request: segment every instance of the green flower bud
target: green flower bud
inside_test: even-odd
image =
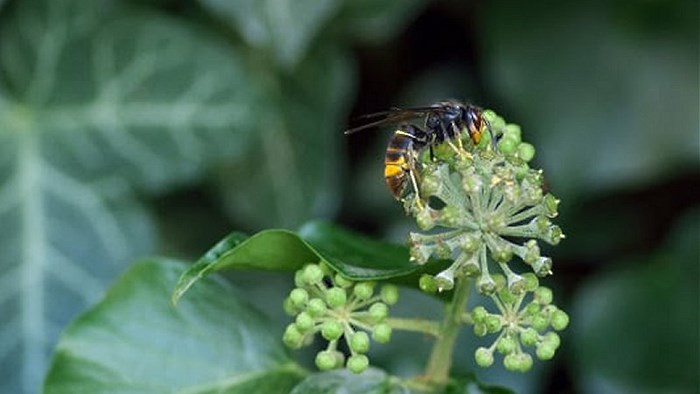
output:
[[[556,347],[551,344],[547,342],[543,342],[537,346],[536,351],[536,355],[539,359],[544,361],[552,359],[556,351]]]
[[[525,329],[520,332],[520,341],[523,345],[528,346],[533,346],[537,344],[539,337],[539,336],[536,330],[530,327]]]
[[[547,217],[543,216],[538,216],[534,221],[536,227],[538,232],[544,234],[546,234],[552,224],[550,220]]]
[[[378,322],[382,321],[387,317],[388,313],[388,306],[381,302],[377,302],[370,306],[369,311],[370,316],[372,317],[373,321]]]
[[[515,353],[511,353],[507,355],[506,355],[503,360],[503,364],[506,370],[511,371],[519,371],[518,367],[519,365],[518,361],[517,356]]]
[[[327,309],[324,301],[319,298],[313,298],[309,301],[306,309],[310,316],[315,317],[319,317],[323,315]]]
[[[521,143],[518,147],[518,155],[523,161],[528,162],[534,158],[535,154],[535,150],[534,146],[528,143]]]
[[[373,290],[375,283],[371,282],[360,282],[355,285],[353,289],[353,293],[358,300],[363,301],[369,299],[373,294]]]
[[[325,350],[317,353],[315,359],[315,363],[319,370],[325,371],[333,369],[337,367],[336,362],[337,362],[337,358],[333,351]]]
[[[489,333],[493,333],[497,332],[501,330],[503,325],[502,317],[499,315],[490,315],[485,318],[484,323]]]
[[[543,277],[551,274],[552,260],[548,257],[539,257],[541,258],[531,265],[536,275]]]
[[[527,287],[527,283],[524,278],[516,274],[508,275],[507,281],[508,283],[508,291],[514,295],[520,295],[524,293]]]
[[[520,142],[513,138],[509,138],[505,136],[498,142],[498,147],[501,152],[505,155],[509,156],[513,154],[520,144]]]
[[[543,313],[539,313],[531,317],[531,323],[532,327],[538,331],[542,331],[546,330],[549,325],[550,320],[549,319],[547,315]]]
[[[467,193],[479,193],[483,186],[483,180],[478,175],[474,174],[465,174],[462,179],[462,186],[463,190]]]
[[[476,252],[482,244],[481,238],[478,234],[474,233],[468,233],[460,238],[460,246],[465,253],[471,254]]]
[[[530,370],[533,364],[533,360],[531,356],[527,353],[519,353],[521,354],[517,354],[517,371],[522,372],[526,372]]]
[[[543,201],[543,206],[548,217],[553,218],[558,215],[558,206],[561,201],[551,194],[545,194]]]
[[[322,281],[324,275],[322,269],[316,264],[310,264],[304,267],[303,275],[303,279],[305,283],[310,284],[316,284]]]
[[[423,292],[431,294],[436,292],[438,288],[437,282],[434,277],[427,274],[422,274],[419,280],[419,287]]]
[[[508,304],[513,304],[520,298],[514,294],[507,288],[502,288],[498,293],[498,297],[503,303]]]
[[[300,332],[295,324],[289,324],[286,328],[282,338],[284,344],[288,347],[292,349],[298,349],[302,347],[303,343],[304,335]]]
[[[569,322],[569,316],[563,311],[558,309],[552,313],[551,318],[551,324],[554,329],[558,331],[564,330],[568,326]]]
[[[438,258],[443,259],[448,259],[452,257],[452,251],[449,245],[443,242],[440,242],[436,244],[435,248],[434,253]]]
[[[472,310],[471,315],[472,319],[474,323],[481,323],[485,322],[485,320],[489,315],[489,314],[486,309],[482,306],[477,306]]]
[[[485,323],[475,323],[473,326],[473,331],[476,336],[481,337],[485,336],[488,332],[488,329]]]
[[[541,309],[540,305],[539,304],[535,302],[530,302],[525,308],[525,314],[531,316],[532,316],[539,313]]]
[[[369,364],[369,360],[367,356],[358,354],[359,355],[353,355],[348,359],[347,364],[347,369],[354,373],[358,374],[364,371],[368,368]]]
[[[299,310],[305,306],[307,302],[309,297],[308,293],[305,289],[299,288],[294,288],[290,293],[289,298],[292,304]]]
[[[350,340],[349,346],[352,351],[358,353],[365,353],[369,351],[370,345],[369,337],[367,333],[363,331],[358,331],[353,334]]]
[[[322,336],[329,341],[337,340],[343,333],[343,325],[339,322],[335,320],[328,320],[323,323],[321,329]]]
[[[299,311],[299,309],[293,304],[292,300],[288,297],[284,299],[283,304],[283,308],[286,314],[290,316],[292,316],[296,315]]]
[[[379,324],[375,325],[372,331],[372,339],[378,343],[387,343],[390,341],[392,333],[392,329],[389,325],[384,323]]]
[[[522,257],[524,262],[531,265],[537,262],[541,258],[540,252],[540,248],[535,240],[528,240],[524,246],[526,250],[525,254]]]
[[[302,267],[302,269],[295,271],[294,278],[294,283],[296,287],[302,287],[306,286],[304,273],[304,269]]]
[[[486,368],[491,366],[494,361],[494,357],[492,352],[487,348],[483,347],[479,347],[475,353],[475,360],[478,366]]]
[[[331,308],[337,308],[341,307],[345,305],[347,301],[346,291],[342,288],[337,287],[329,288],[326,294],[326,301],[327,305]]]
[[[517,346],[515,339],[510,336],[502,336],[498,341],[496,345],[496,349],[499,353],[504,354],[511,354],[516,350]]]
[[[497,288],[497,284],[491,276],[485,273],[477,280],[477,287],[480,293],[485,294],[493,294]]]
[[[549,305],[553,300],[553,294],[552,290],[546,287],[539,287],[539,288],[535,290],[534,296],[536,301],[537,302],[541,305]]]
[[[380,297],[385,304],[389,305],[393,305],[398,302],[399,294],[397,286],[390,284],[386,284],[381,287]]]
[[[556,225],[551,225],[547,234],[547,242],[548,242],[553,245],[556,245],[565,237],[560,227]]]
[[[419,211],[415,217],[417,225],[421,230],[426,231],[432,229],[435,225],[435,220],[432,215],[432,211],[427,208]]]
[[[539,281],[536,275],[532,273],[526,273],[522,275],[526,282],[526,289],[528,292],[532,292],[536,290],[537,289],[539,285]]]
[[[334,275],[334,283],[337,287],[344,288],[348,288],[350,287],[355,283],[339,274]]]
[[[560,338],[558,334],[554,332],[551,331],[546,333],[542,342],[554,347],[555,349],[559,347],[561,342],[560,343]]]
[[[306,333],[313,329],[314,325],[314,319],[306,312],[302,312],[297,315],[295,322],[298,329],[301,333]]]
[[[503,133],[503,138],[507,138],[515,140],[518,144],[522,142],[522,133],[521,128],[519,125],[515,124],[507,124]]]
[[[496,262],[501,263],[507,263],[512,259],[513,253],[512,249],[506,244],[499,244],[495,249],[491,249],[491,253],[492,257]]]

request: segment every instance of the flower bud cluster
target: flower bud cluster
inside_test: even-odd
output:
[[[283,336],[284,343],[294,350],[310,344],[318,333],[328,342],[326,349],[318,352],[315,361],[318,368],[322,370],[328,370],[346,366],[351,372],[360,373],[369,367],[369,360],[366,354],[370,348],[370,338],[379,343],[386,343],[391,339],[392,329],[386,322],[389,306],[398,302],[398,289],[392,284],[384,284],[377,295],[374,282],[355,282],[347,279],[332,270],[324,263],[307,265],[295,273],[295,287],[284,301],[284,309],[290,315],[295,317],[295,321],[288,325]],[[350,353],[349,357],[337,349],[341,339],[345,341]]]
[[[557,216],[558,199],[545,191],[542,171],[530,168],[528,163],[534,156],[534,147],[522,141],[519,126],[506,123],[492,111],[485,111],[484,116],[489,126],[480,144],[475,146],[468,139],[459,145],[464,147],[462,152],[447,151],[447,155],[436,160],[423,157],[421,167],[420,201],[416,195],[409,196],[404,205],[408,213],[414,216],[420,229],[431,233],[410,233],[411,260],[423,264],[433,257],[453,260],[453,265],[431,278],[439,291],[453,288],[455,277],[465,276],[477,278],[477,288],[483,293],[493,293],[496,282],[490,273],[489,260],[493,261],[507,278],[508,289],[515,293],[521,292],[524,285],[523,276],[511,271],[508,264],[514,256],[520,257],[539,277],[551,274],[552,259],[541,255],[538,239],[555,246],[564,236],[560,228],[550,221]],[[491,133],[499,137],[497,143],[490,137]]]
[[[527,372],[533,364],[532,356],[522,348],[534,348],[536,357],[541,360],[548,360],[552,358],[560,344],[560,336],[555,332],[565,329],[569,322],[569,316],[553,304],[552,291],[548,288],[539,286],[537,277],[531,273],[523,274],[525,284],[522,292],[516,294],[510,290],[505,277],[499,274],[493,275],[496,285],[495,291],[490,295],[498,309],[498,313],[490,313],[482,306],[475,307],[469,316],[473,324],[474,333],[478,336],[498,333],[498,336],[490,346],[477,348],[474,358],[479,366],[488,367],[494,363],[494,352],[502,353],[504,367],[510,371]]]

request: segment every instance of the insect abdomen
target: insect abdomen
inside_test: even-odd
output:
[[[389,142],[385,156],[385,162],[384,175],[387,186],[396,199],[401,199],[407,183],[410,169],[409,156],[413,150],[414,142],[412,136],[404,131],[397,129]]]

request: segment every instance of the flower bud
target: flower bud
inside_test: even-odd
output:
[[[291,324],[287,326],[283,335],[283,343],[288,347],[292,349],[298,349],[302,347],[303,343],[304,335],[300,332],[295,324]]]
[[[348,359],[347,364],[347,369],[354,373],[358,374],[364,371],[368,368],[369,364],[369,360],[367,356],[358,354],[357,355],[353,355]]]
[[[539,336],[536,330],[531,327],[530,327],[521,331],[520,336],[520,341],[523,345],[528,346],[533,346],[537,344],[539,337]]]
[[[324,275],[322,269],[316,264],[310,264],[304,267],[303,276],[303,281],[308,284],[315,284],[320,283]]]
[[[325,371],[333,369],[337,367],[337,358],[333,351],[325,350],[317,353],[315,360],[315,363],[319,370]]]
[[[326,340],[330,341],[337,340],[343,333],[343,327],[341,323],[335,320],[328,320],[323,323],[321,330],[322,335]]]
[[[489,315],[486,309],[482,306],[477,306],[472,310],[471,315],[472,319],[474,323],[480,323],[485,322],[485,320]]]
[[[359,331],[354,333],[350,339],[349,345],[352,352],[361,353],[365,353],[369,351],[370,344],[369,337],[367,333],[363,331]]]
[[[552,290],[547,287],[540,287],[535,290],[534,297],[536,301],[537,302],[541,305],[549,305],[553,300],[553,294]]]
[[[427,274],[422,274],[419,280],[419,287],[423,292],[431,294],[436,292],[438,288],[437,282],[434,277]]]
[[[392,329],[389,325],[384,323],[379,324],[375,325],[372,331],[372,336],[373,340],[379,343],[387,343],[390,341],[392,333]]]
[[[294,288],[290,293],[289,298],[293,306],[299,309],[303,308],[306,304],[308,300],[308,293],[305,289],[299,288]]]
[[[479,347],[475,353],[475,360],[478,366],[486,368],[491,366],[494,361],[494,357],[492,352],[487,348],[483,347]]]
[[[334,287],[327,290],[326,295],[326,302],[330,308],[337,308],[341,307],[345,305],[347,300],[346,291],[343,289],[338,287]]]
[[[550,343],[546,342],[542,342],[541,344],[537,346],[536,351],[536,355],[538,359],[543,360],[543,361],[552,359],[555,353],[556,349],[556,347],[552,346]]]
[[[298,329],[301,333],[306,333],[313,329],[314,325],[314,321],[312,317],[306,312],[300,312],[296,317],[295,322]]]
[[[388,313],[388,306],[381,302],[377,302],[370,306],[369,311],[370,316],[372,317],[373,321],[378,322],[382,321],[387,317]]]
[[[333,282],[337,287],[344,288],[348,288],[350,287],[355,283],[351,280],[346,278],[339,274],[335,274]]]
[[[490,333],[494,333],[500,331],[503,325],[503,323],[502,318],[498,315],[490,315],[485,318],[484,322],[488,332]]]
[[[516,349],[517,344],[515,340],[510,336],[506,335],[506,336],[501,337],[498,341],[496,345],[496,349],[499,353],[504,354],[509,354],[513,353]]]
[[[319,317],[323,315],[327,309],[324,301],[319,298],[312,298],[308,303],[306,311],[308,312],[310,316],[315,317]]]
[[[358,300],[363,301],[369,299],[373,294],[373,288],[375,284],[372,282],[360,282],[355,285],[353,289],[353,294]]]
[[[384,284],[381,289],[380,296],[383,302],[388,305],[393,305],[397,303],[399,296],[399,294],[397,286],[390,284]]]
[[[569,322],[569,316],[563,311],[558,309],[552,313],[551,320],[551,325],[555,330],[560,331],[564,329],[568,326]]]
[[[522,143],[518,146],[518,150],[517,154],[523,161],[528,162],[534,158],[535,154],[535,150],[534,146],[528,143]]]

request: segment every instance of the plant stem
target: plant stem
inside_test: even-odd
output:
[[[387,318],[386,323],[394,329],[408,331],[412,331],[424,333],[433,336],[438,337],[440,333],[440,328],[438,323],[434,321],[419,319],[393,318]]]
[[[454,347],[462,322],[462,316],[467,303],[470,289],[471,280],[463,277],[457,279],[453,298],[440,328],[440,333],[437,340],[433,346],[429,360],[425,371],[424,378],[429,381],[440,384],[446,383],[448,381]]]

